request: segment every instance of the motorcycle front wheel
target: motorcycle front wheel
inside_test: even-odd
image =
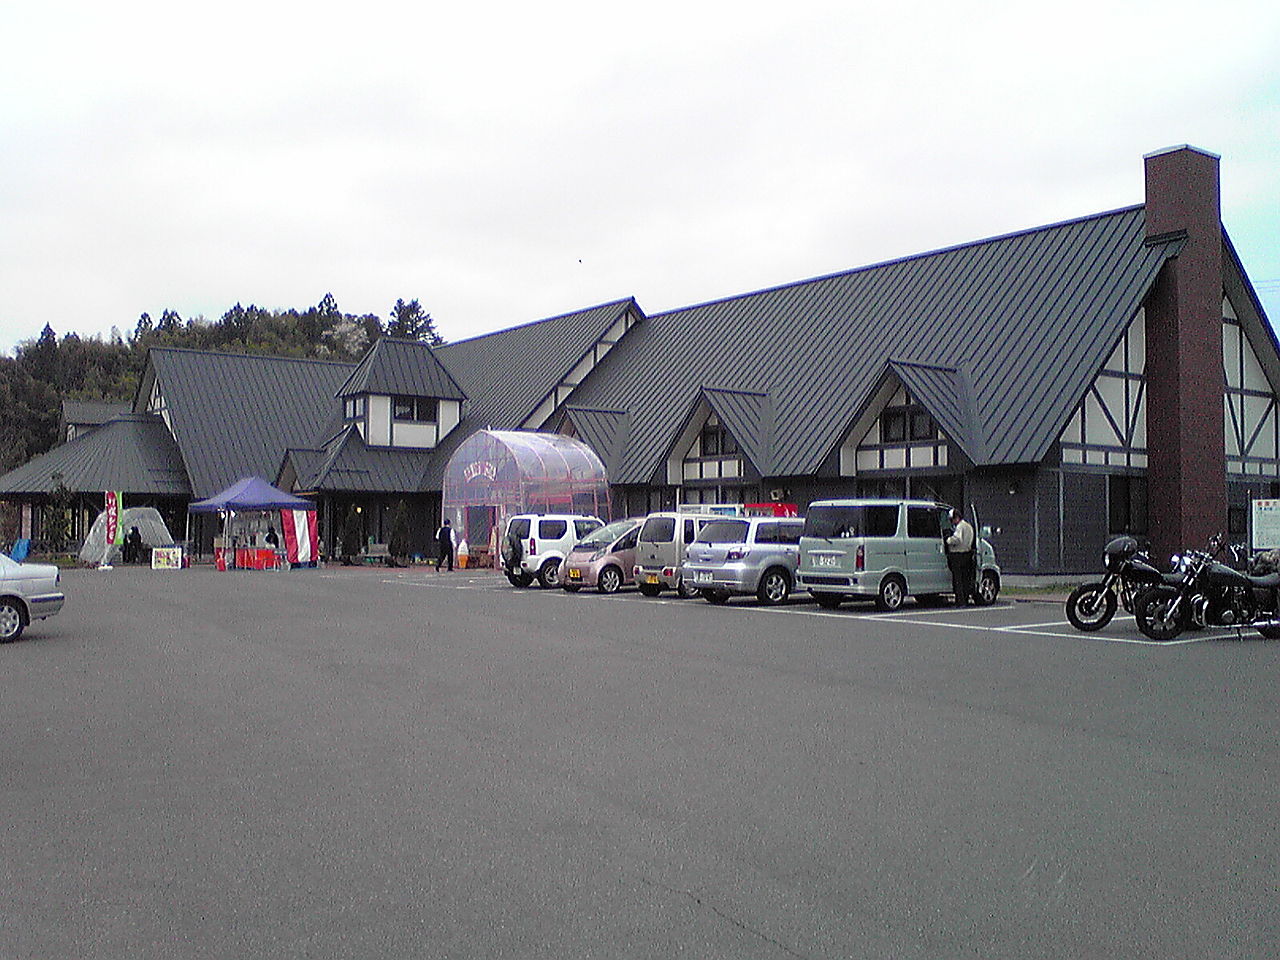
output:
[[[1146,637],[1159,642],[1166,642],[1174,639],[1188,627],[1190,621],[1188,600],[1177,590],[1156,588],[1143,592],[1135,601],[1135,617],[1140,630]]]
[[[1068,619],[1076,629],[1085,632],[1097,631],[1105,627],[1112,619],[1117,609],[1117,600],[1114,592],[1101,582],[1082,584],[1072,591],[1066,602],[1065,611]]]

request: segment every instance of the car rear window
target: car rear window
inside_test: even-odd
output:
[[[516,518],[511,521],[509,529],[509,533],[520,539],[526,539],[529,535],[531,522],[529,518]]]
[[[899,507],[895,504],[880,505],[844,506],[811,506],[805,518],[804,536],[823,538],[884,537],[894,536],[897,530]]]
[[[907,510],[908,537],[939,539],[941,535],[941,516],[938,508],[909,506]]]
[[[567,521],[563,520],[552,520],[544,519],[539,521],[539,528],[538,535],[540,539],[559,539],[563,537],[567,531],[568,527]]]
[[[640,540],[649,542],[664,543],[673,541],[675,532],[675,519],[671,517],[651,517],[646,520],[640,534]]]
[[[778,525],[778,538],[777,542],[785,544],[798,544],[804,528],[803,522],[793,522],[787,523],[785,522]]]
[[[749,526],[747,522],[739,520],[716,520],[707,523],[697,535],[697,541],[708,543],[741,543],[746,542]]]

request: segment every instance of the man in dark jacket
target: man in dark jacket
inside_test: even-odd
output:
[[[453,571],[455,544],[455,537],[450,520],[446,518],[436,535],[438,549],[437,556],[436,571],[439,572],[443,563],[447,561],[449,573]]]

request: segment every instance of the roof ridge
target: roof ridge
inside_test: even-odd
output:
[[[692,310],[803,286],[814,283],[871,271],[1026,236],[1064,227],[1128,213],[1145,208],[1141,203],[1106,211],[947,246],[927,251],[797,280],[785,282],[752,291],[720,297],[651,314],[649,319],[657,319]]]
[[[607,307],[634,304],[639,307],[634,296],[605,302],[547,317],[518,324],[473,337],[441,345],[441,349],[464,344],[471,344],[489,337],[497,336],[533,326],[587,313]]]
[[[297,357],[271,354],[202,349],[182,347],[153,346],[148,348],[148,352],[196,354],[204,356],[214,356],[241,359],[251,359],[340,366],[357,366],[360,361],[329,360],[320,358]]]

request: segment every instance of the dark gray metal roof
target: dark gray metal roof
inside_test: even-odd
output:
[[[437,352],[469,397],[465,416],[478,428],[516,429],[591,350],[604,334],[628,309],[639,310],[633,299],[623,299],[437,348]]]
[[[771,401],[765,393],[729,390],[717,388],[704,388],[702,393],[721,422],[738,442],[744,454],[763,476],[773,475],[772,464],[772,452],[774,429]]]
[[[167,404],[170,422],[184,459],[194,497],[205,499],[246,475],[275,478],[285,448],[313,446],[318,437],[337,433],[341,412],[335,393],[352,372],[353,364],[168,348],[152,348],[148,358]]]
[[[177,444],[160,417],[147,415],[126,415],[115,419],[30,461],[0,478],[0,495],[49,493],[56,485],[55,475],[60,475],[63,484],[72,492],[97,492],[112,490],[138,494],[188,495],[190,487]]]
[[[775,428],[770,476],[812,475],[842,440],[894,356],[969,371],[973,405],[987,449],[971,444],[981,463],[1035,462],[1044,456],[1144,298],[1164,262],[1179,250],[1181,241],[1145,244],[1143,207],[1134,207],[652,316],[632,329],[567,401],[576,406],[627,410],[631,416],[631,441],[612,482],[645,483],[653,476],[682,429],[699,392],[708,385],[766,391],[773,401]]]
[[[463,400],[466,396],[453,378],[436,357],[429,345],[421,341],[397,338],[381,337],[371,348],[337,392],[337,396],[344,397],[361,394],[400,395],[433,398]]]
[[[307,459],[312,469],[306,476],[299,470],[298,489],[308,492],[373,492],[386,493],[419,491],[426,462],[435,455],[431,450],[402,450],[367,447],[354,424],[346,428],[331,441],[323,451],[304,451],[302,457],[294,457],[295,469]]]
[[[436,490],[442,487],[444,468],[456,447],[478,429],[518,429],[565,377],[590,353],[605,333],[629,310],[643,316],[634,299],[626,298],[464,341],[442,345],[434,350],[467,395],[462,421],[441,442],[427,464],[420,483],[421,489]]]
[[[573,424],[577,436],[592,448],[605,464],[607,469],[611,469],[625,446],[628,433],[628,416],[624,411],[604,410],[566,406],[563,411]]]
[[[114,418],[129,414],[132,406],[127,402],[81,401],[71,400],[62,400],[62,425],[73,424],[84,426],[93,426],[100,425]]]
[[[952,439],[975,464],[987,464],[990,447],[989,439],[977,415],[970,375],[958,368],[927,364],[893,358],[888,365],[890,370],[915,398],[929,410],[945,434]]]

